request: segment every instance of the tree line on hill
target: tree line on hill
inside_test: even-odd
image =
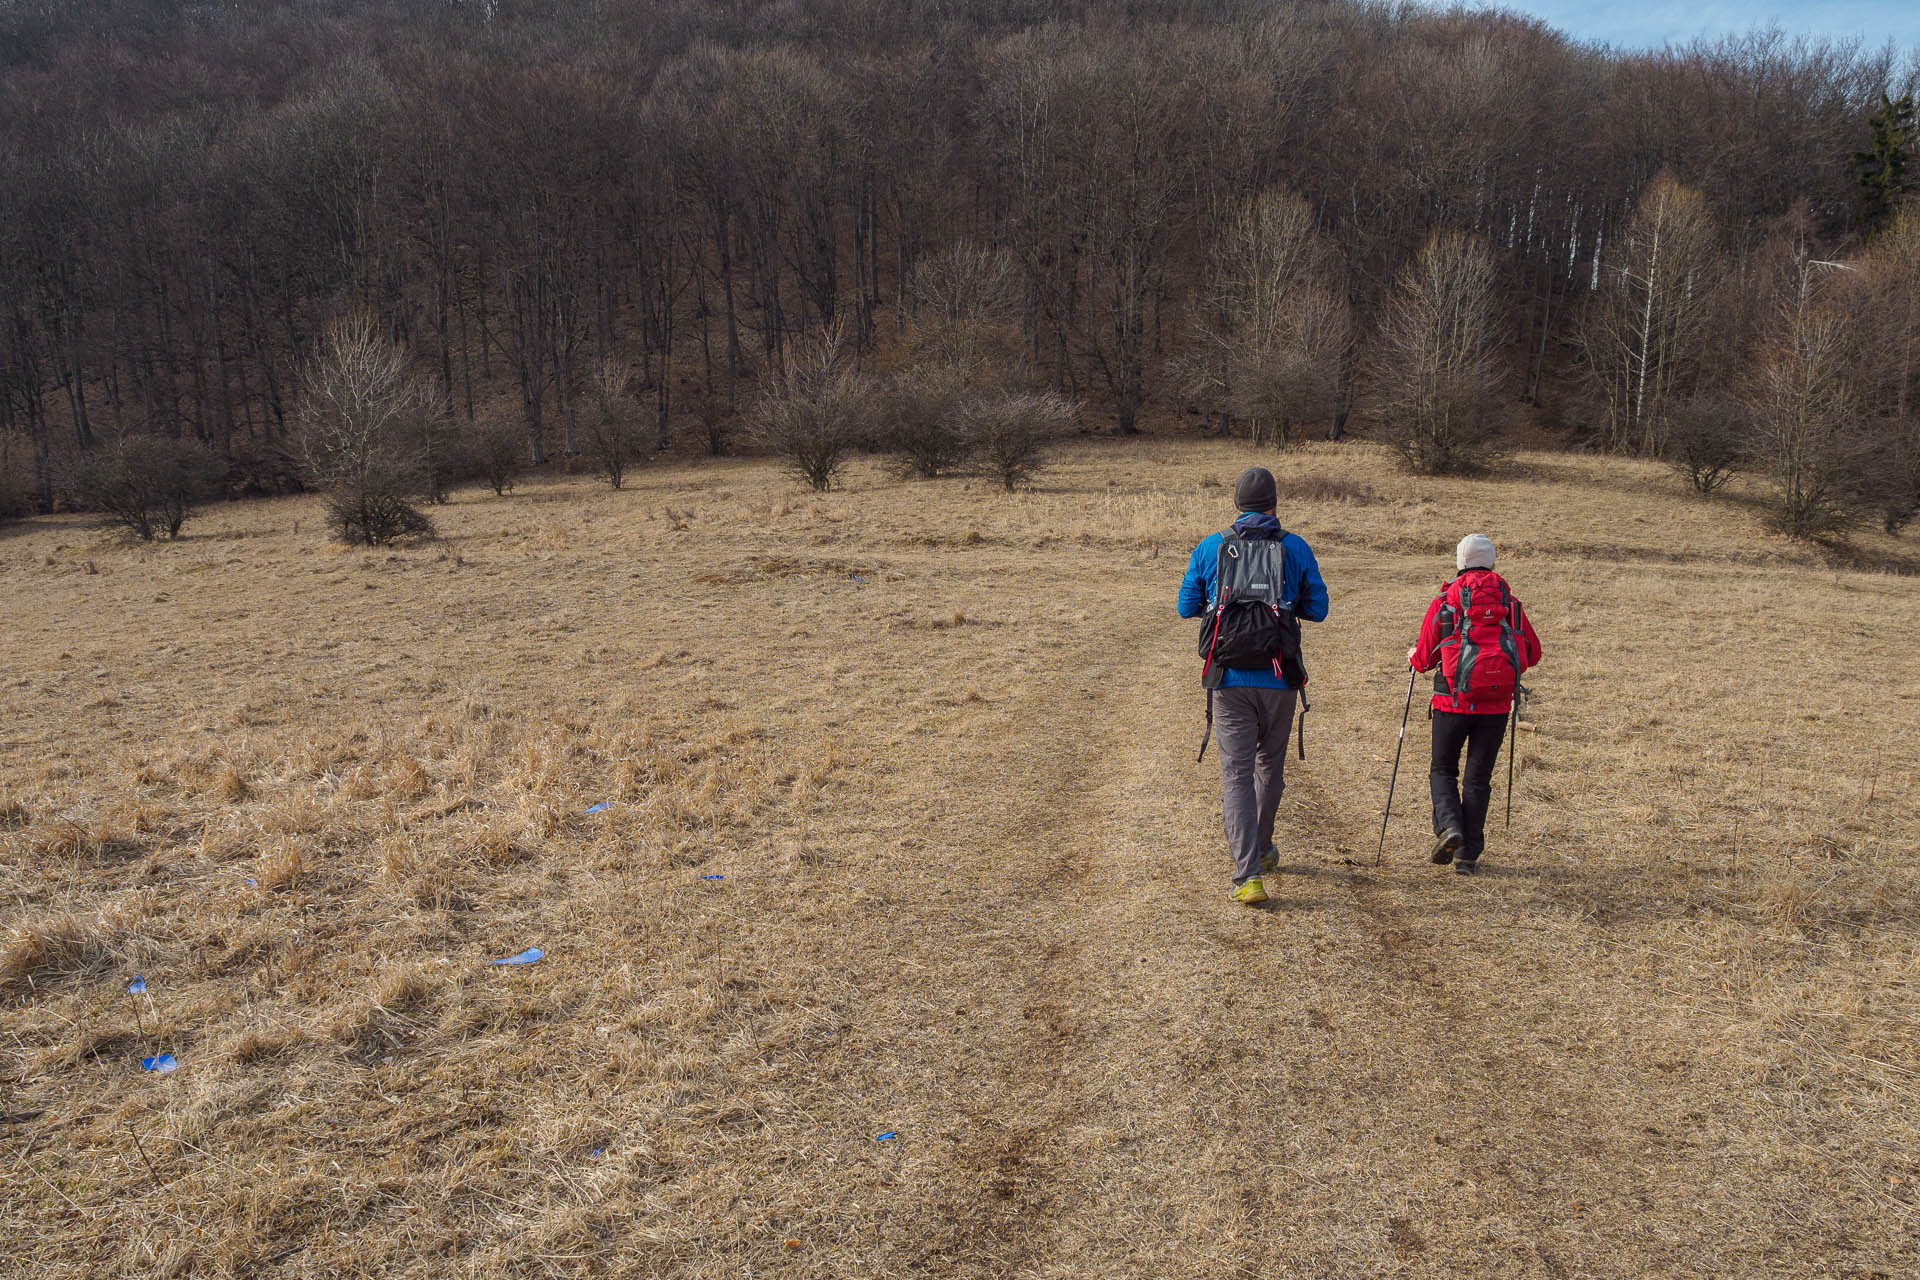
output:
[[[450,477],[590,457],[614,485],[649,451],[685,441],[719,454],[748,438],[780,450],[816,485],[849,448],[886,446],[922,475],[979,464],[1010,485],[1031,472],[1037,442],[1085,402],[1127,434],[1150,412],[1270,442],[1365,428],[1429,471],[1476,466],[1515,424],[1546,424],[1594,446],[1668,458],[1705,492],[1739,466],[1765,469],[1790,533],[1820,534],[1872,513],[1897,529],[1920,495],[1920,227],[1916,227],[1912,55],[1763,33],[1646,54],[1593,49],[1515,15],[1350,3],[1231,0],[847,0],[591,3],[586,0],[282,0],[246,7],[168,0],[15,0],[0,23],[0,510],[111,505],[128,486],[259,493],[342,484],[323,439],[339,441],[341,361],[377,382],[398,365],[376,455],[406,460],[399,489],[431,497]]]

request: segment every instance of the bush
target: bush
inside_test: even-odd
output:
[[[614,490],[622,489],[627,470],[644,459],[648,441],[646,429],[628,412],[623,402],[632,380],[632,372],[623,362],[607,359],[595,374],[596,408],[586,425],[584,433],[585,453]]]
[[[1411,470],[1426,475],[1466,475],[1485,468],[1500,456],[1495,397],[1476,375],[1456,376],[1443,372],[1430,379],[1420,393],[1418,408],[1407,412],[1382,410],[1383,438]]]
[[[142,541],[153,541],[161,534],[176,539],[183,525],[215,491],[221,469],[211,452],[196,443],[161,437],[133,436],[75,461],[69,484],[72,499],[82,508],[102,512],[110,524],[123,528]]]
[[[451,418],[442,413],[430,412],[423,415],[412,431],[411,447],[417,452],[423,497],[432,504],[443,505],[450,501],[452,487],[460,479],[471,476],[475,468],[470,443]]]
[[[328,492],[327,509],[337,535],[347,542],[381,546],[404,536],[432,533],[432,522],[414,503],[434,488],[421,441],[442,429],[431,393],[408,376],[404,352],[382,336],[371,317],[354,315],[331,324],[304,372],[304,384],[296,420],[295,449],[309,483]]]
[[[326,504],[329,520],[338,537],[351,544],[374,546],[388,545],[403,537],[433,534],[434,528],[431,519],[415,505],[413,493],[366,486],[335,488],[327,494]]]
[[[1891,419],[1883,422],[1875,469],[1878,478],[1873,493],[1880,511],[1884,532],[1897,536],[1920,512],[1920,416],[1902,419]]]
[[[1282,347],[1266,352],[1255,352],[1235,370],[1235,394],[1228,399],[1232,413],[1249,421],[1251,443],[1286,448],[1293,443],[1294,427],[1313,422],[1330,422],[1337,406],[1337,363],[1306,350]]]
[[[963,411],[967,380],[959,369],[945,366],[924,366],[907,369],[890,378],[876,402],[877,447],[894,455],[901,475],[933,478],[952,472],[965,462],[973,446]]]
[[[28,485],[8,471],[0,470],[0,521],[19,519],[31,513],[34,505],[31,491]]]
[[[481,479],[497,495],[504,495],[514,489],[527,449],[526,432],[516,423],[506,418],[494,418],[479,424],[471,432],[471,448],[474,464]]]
[[[1723,487],[1740,468],[1749,446],[1751,427],[1747,413],[1737,402],[1713,398],[1698,398],[1679,403],[1667,411],[1664,431],[1667,442],[1666,463],[1699,494],[1711,494]]]
[[[790,354],[786,369],[754,406],[750,420],[754,441],[785,459],[791,471],[816,491],[827,491],[861,442],[868,438],[874,398],[867,379],[849,365],[839,333],[835,332],[811,347]]]
[[[965,429],[973,452],[983,473],[997,479],[1007,491],[1031,480],[1045,465],[1046,448],[1051,438],[1073,420],[1076,411],[1071,402],[1054,392],[992,391],[968,399],[963,410]]]

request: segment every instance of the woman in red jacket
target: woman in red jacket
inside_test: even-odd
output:
[[[1431,703],[1432,753],[1430,780],[1436,841],[1430,857],[1435,864],[1453,863],[1456,873],[1473,874],[1484,847],[1484,828],[1493,771],[1521,675],[1541,660],[1541,645],[1520,603],[1494,570],[1495,547],[1486,536],[1472,533],[1461,540],[1456,551],[1457,575],[1427,609],[1418,642],[1407,655],[1414,670],[1436,672]],[[1466,774],[1462,783],[1459,757],[1466,748]]]

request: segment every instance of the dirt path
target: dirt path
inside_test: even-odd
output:
[[[1196,709],[1183,635],[1144,607],[1125,621],[1115,646],[1135,659],[1110,677],[1012,689],[1000,732],[953,746],[951,807],[933,815],[938,887],[893,930],[897,975],[927,1018],[887,1047],[896,1067],[937,1097],[937,1153],[898,1189],[908,1205],[896,1262],[949,1275],[1587,1275],[1793,1272],[1792,1238],[1831,1248],[1835,1224],[1773,1216],[1806,1192],[1793,1160],[1744,1161],[1729,1128],[1759,1136],[1755,1102],[1689,1083],[1714,1046],[1631,1028],[1632,974],[1576,936],[1592,884],[1554,881],[1515,847],[1471,882],[1419,861],[1415,818],[1397,823],[1388,867],[1352,866],[1369,860],[1376,750],[1349,689],[1323,692],[1306,765],[1291,761],[1277,901],[1262,911],[1229,906],[1217,815],[1217,769],[1192,762]],[[1553,997],[1578,964],[1593,965],[1594,1003],[1568,1008]],[[1417,726],[1402,777],[1410,812],[1423,804],[1424,772]]]

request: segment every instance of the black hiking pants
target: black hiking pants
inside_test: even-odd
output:
[[[1432,756],[1430,776],[1435,837],[1456,828],[1464,835],[1464,844],[1456,856],[1467,861],[1477,859],[1484,850],[1484,828],[1491,795],[1491,779],[1508,722],[1507,714],[1458,713],[1434,710],[1432,714]],[[1461,778],[1461,751],[1466,748],[1465,778]]]

